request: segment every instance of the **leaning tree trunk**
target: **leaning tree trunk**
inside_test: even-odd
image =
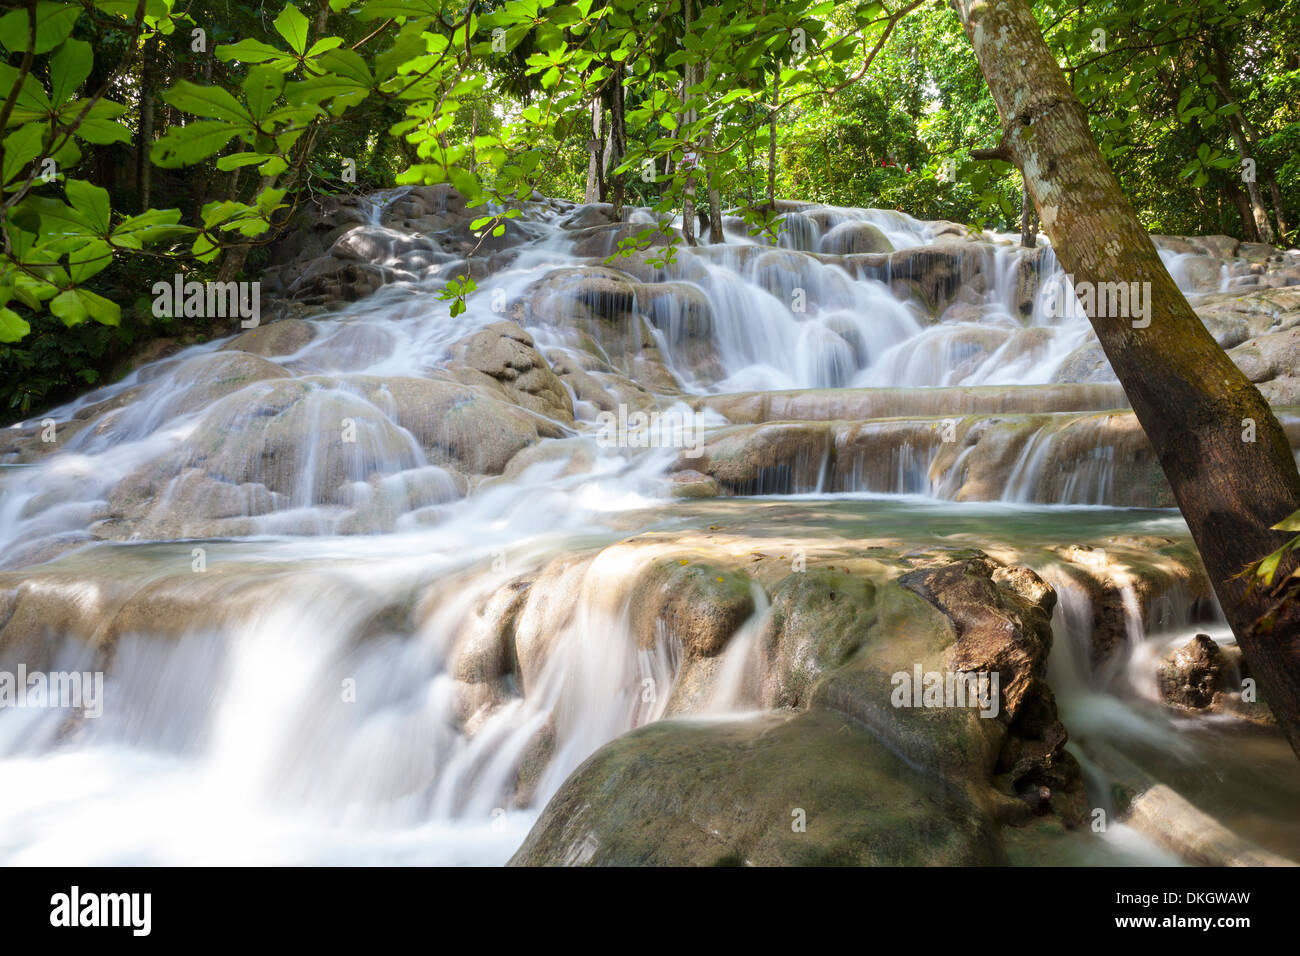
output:
[[[1289,536],[1269,529],[1300,507],[1300,478],[1287,438],[1267,403],[1206,330],[1170,276],[1097,147],[1084,113],[1024,0],[951,0],[964,26],[1001,117],[1004,135],[995,153],[1020,167],[1061,264],[1079,282],[1149,282],[1149,322],[1098,313],[1089,318],[1142,426],[1155,449],[1204,562],[1224,612],[1291,746],[1300,756],[1300,609],[1283,611],[1269,634],[1254,625],[1266,612],[1269,600],[1257,591],[1249,596],[1239,572],[1279,547]]]

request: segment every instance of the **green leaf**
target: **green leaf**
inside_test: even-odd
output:
[[[111,264],[113,254],[109,243],[100,240],[87,243],[69,254],[69,276],[73,282],[80,283],[85,281],[101,271]]]
[[[69,327],[76,325],[91,317],[102,324],[116,326],[120,321],[120,307],[106,298],[84,289],[78,288],[66,290],[50,301],[49,307],[51,312],[58,317]]]
[[[248,107],[253,119],[259,123],[268,115],[284,88],[285,82],[285,73],[273,67],[259,66],[250,70],[242,85]]]
[[[193,234],[195,231],[192,227],[180,225],[180,209],[150,209],[138,215],[127,218],[113,231],[111,238],[115,245],[128,248],[140,249],[146,243],[163,241]]]
[[[29,163],[43,153],[43,143],[46,124],[31,123],[23,126],[4,139],[4,162],[3,169],[0,173],[0,185],[7,185],[15,179]]]
[[[161,93],[161,98],[171,106],[200,116],[240,123],[251,123],[252,117],[248,110],[241,104],[226,90],[217,86],[202,86],[181,79],[171,89]]]
[[[374,79],[364,59],[353,50],[332,50],[318,57],[317,64],[329,72],[336,74],[361,86],[370,87],[374,85]]]
[[[42,54],[54,49],[68,37],[81,11],[79,5],[42,1],[36,7],[36,29],[34,54]],[[0,18],[0,42],[10,53],[25,52],[28,48],[30,18],[27,10],[18,8]]]
[[[105,235],[109,232],[111,206],[107,190],[82,180],[71,179],[66,182],[65,191],[72,207],[84,216],[86,222],[97,234]]]
[[[307,17],[290,4],[284,8],[274,21],[275,29],[286,41],[296,54],[302,55],[306,51],[307,37],[309,22]]]
[[[0,308],[0,342],[8,343],[20,341],[30,332],[30,325],[15,312],[8,308]]]
[[[178,168],[196,163],[221,150],[240,132],[240,128],[232,124],[218,120],[200,120],[181,127],[173,127],[151,147],[151,158],[155,165],[165,168]]]
[[[101,119],[86,118],[82,120],[76,131],[75,135],[89,143],[100,145],[122,142],[127,144],[132,138],[132,133],[130,129],[118,122]]]
[[[244,151],[223,156],[217,159],[216,164],[217,168],[223,171],[228,171],[250,165],[260,164],[271,158],[269,154],[258,152]]]
[[[62,44],[50,59],[51,99],[53,104],[60,105],[71,99],[88,77],[93,65],[93,56],[90,44],[82,40],[69,39]]]
[[[1272,526],[1272,530],[1295,532],[1300,532],[1300,510],[1297,510],[1280,522]]]
[[[305,54],[309,58],[317,57],[328,51],[334,50],[342,45],[344,41],[343,38],[335,36],[329,36],[316,41],[312,45]]]
[[[215,53],[216,58],[223,62],[235,60],[241,63],[258,64],[269,64],[282,72],[289,72],[297,67],[298,61],[295,56],[256,39],[249,38],[232,45],[221,45],[216,48]]]

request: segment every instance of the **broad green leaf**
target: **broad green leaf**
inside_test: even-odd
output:
[[[291,5],[286,5],[274,21],[274,26],[276,30],[286,41],[296,54],[302,55],[306,50],[309,21],[307,17]]]
[[[46,127],[44,124],[32,123],[23,126],[4,139],[4,162],[3,169],[0,173],[0,185],[7,185],[15,180],[27,165],[43,153],[43,140]]]
[[[101,119],[86,118],[82,120],[77,129],[75,135],[90,143],[98,145],[109,144],[117,142],[128,143],[132,140],[132,133],[130,129],[118,122]]]
[[[30,332],[30,325],[10,308],[0,308],[0,342],[10,343],[20,341]]]
[[[79,248],[69,252],[69,275],[72,281],[78,283],[84,282],[110,265],[112,261],[112,250],[108,243],[103,241],[94,241],[85,244]]]
[[[182,127],[173,127],[151,147],[151,159],[157,165],[164,168],[178,168],[196,163],[221,150],[240,132],[240,128],[232,124],[218,120],[204,120],[194,122]]]
[[[36,8],[35,54],[47,53],[56,47],[68,37],[81,11],[77,4],[41,1]],[[0,18],[0,43],[11,53],[24,52],[28,49],[30,18],[27,9],[18,9],[10,12]]]
[[[215,49],[215,57],[222,62],[235,61],[252,64],[268,64],[283,72],[290,72],[298,66],[298,60],[295,56],[256,39],[248,38],[231,45],[220,45]]]
[[[102,324],[116,326],[120,321],[120,306],[103,297],[86,289],[76,288],[64,291],[50,301],[49,307],[51,312],[58,317],[69,327],[81,323],[89,316]]]
[[[98,234],[105,235],[109,232],[111,206],[107,190],[82,180],[71,179],[66,182],[65,191],[72,207],[81,213],[88,225]]]
[[[93,65],[93,56],[90,44],[82,40],[69,39],[63,43],[50,59],[51,99],[53,104],[60,105],[72,98],[88,77]]]
[[[272,67],[260,66],[250,70],[242,85],[248,107],[253,119],[260,123],[268,114],[284,88],[285,76],[283,72]]]
[[[217,168],[223,171],[228,171],[246,166],[263,163],[271,158],[267,153],[245,151],[223,156],[217,159],[216,164]]]
[[[180,79],[171,89],[162,93],[161,98],[170,105],[199,116],[239,123],[251,123],[252,118],[248,110],[227,91],[219,86],[203,86]]]

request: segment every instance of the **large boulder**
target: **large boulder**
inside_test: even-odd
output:
[[[820,239],[818,252],[839,255],[873,253],[890,253],[894,251],[892,244],[880,229],[869,223],[857,221],[847,221],[835,226]]]
[[[511,861],[511,865],[887,865],[997,865],[1005,862],[991,817],[970,796],[912,768],[870,734],[839,713],[816,712],[796,716],[769,715],[744,721],[697,723],[686,720],[661,721],[625,735],[597,752],[565,782]]]
[[[494,323],[456,343],[451,350],[454,360],[486,377],[507,399],[548,417],[567,422],[573,421],[572,402],[568,392],[536,348],[532,337],[515,323],[503,321]]]

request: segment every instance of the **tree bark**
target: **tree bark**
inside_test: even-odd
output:
[[[150,209],[152,180],[152,165],[149,154],[154,137],[155,120],[154,99],[155,75],[155,60],[151,42],[146,42],[141,51],[141,86],[139,106],[139,123],[136,148],[136,184],[140,212]]]
[[[1146,321],[1094,312],[1089,318],[1171,485],[1225,613],[1266,698],[1293,748],[1300,756],[1300,608],[1283,611],[1268,634],[1256,625],[1270,604],[1263,593],[1247,594],[1240,571],[1278,548],[1290,535],[1269,529],[1300,507],[1300,478],[1286,436],[1267,403],[1206,330],[1170,276],[1091,135],[1086,116],[1024,0],[953,0],[1003,121],[1003,147],[1022,172],[1060,262],[1076,282],[1148,282]],[[1279,573],[1285,576],[1293,565],[1284,564]]]
[[[621,221],[627,174],[617,172],[617,168],[623,161],[627,153],[626,126],[624,107],[624,89],[622,75],[622,65],[617,65],[620,75],[619,80],[611,84],[610,103],[610,133],[612,146],[610,195],[609,200],[613,207],[613,216],[616,221]]]
[[[682,166],[686,169],[683,204],[682,225],[683,236],[688,246],[697,245],[695,214],[695,173],[699,159],[698,155],[689,155],[684,157]],[[681,126],[694,122],[695,115],[693,110],[687,109],[685,105],[690,99],[690,89],[695,83],[695,66],[693,60],[689,60],[684,64],[681,100],[683,104]],[[690,33],[693,19],[693,7],[692,0],[684,0],[683,6],[686,35]],[[692,153],[690,145],[686,148]]]
[[[707,158],[707,191],[710,244],[725,243],[725,237],[723,229],[720,195],[715,178],[715,166],[720,158],[713,152],[714,142],[713,122],[711,122],[705,140],[705,151]],[[706,64],[705,73],[707,77],[711,68],[711,64]]]
[[[588,142],[589,161],[584,198],[585,203],[603,202],[602,151],[602,135],[603,103],[600,97],[595,97],[591,105],[591,136]]]
[[[1037,237],[1037,214],[1027,185],[1022,185],[1021,238],[1021,247],[1032,248],[1036,247]]]
[[[775,190],[777,147],[777,125],[775,108],[769,114],[769,131],[767,180],[766,193],[766,203],[769,210],[775,210]],[[774,107],[780,103],[779,95],[780,68],[779,63],[774,69],[772,83],[772,103]]]
[[[1250,199],[1244,191],[1236,187],[1235,183],[1230,183],[1225,189],[1241,220],[1244,240],[1248,242],[1259,242],[1260,238]]]

